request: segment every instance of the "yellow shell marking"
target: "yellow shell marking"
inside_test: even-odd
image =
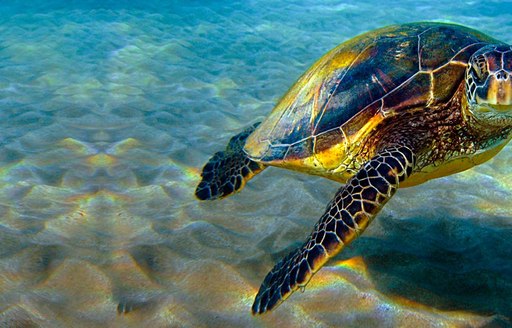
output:
[[[339,167],[339,166],[342,161],[346,156],[347,151],[347,147],[345,142],[341,143],[335,144],[330,148],[324,151],[317,153],[313,156],[320,164],[326,171],[331,171]]]

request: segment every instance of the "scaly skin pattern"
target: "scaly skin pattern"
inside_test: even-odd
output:
[[[390,147],[380,152],[373,158],[353,177],[338,191],[304,245],[291,253],[283,259],[269,272],[261,286],[252,307],[252,313],[257,314],[271,310],[285,300],[291,293],[307,284],[311,278],[328,260],[339,252],[362,232],[396,191],[400,182],[404,181],[411,173],[415,165],[415,155],[409,147],[403,145]]]
[[[259,123],[257,123],[235,136],[231,138],[225,150],[215,153],[205,165],[201,173],[202,180],[198,185],[195,192],[196,197],[202,200],[212,200],[226,197],[242,189],[247,181],[263,170],[266,166],[250,159],[242,150],[244,144],[247,138],[255,129]]]

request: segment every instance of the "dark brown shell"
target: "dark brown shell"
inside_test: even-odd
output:
[[[440,23],[413,23],[388,27],[363,34],[340,45],[329,52],[314,64],[289,90],[266,119],[248,139],[245,148],[248,155],[263,162],[283,162],[306,158],[329,149],[337,152],[335,145],[347,141],[354,142],[355,135],[361,135],[361,128],[380,113],[379,117],[387,117],[395,113],[414,108],[424,108],[448,101],[464,78],[464,70],[471,55],[486,44],[500,44],[501,42],[472,29],[457,25]]]

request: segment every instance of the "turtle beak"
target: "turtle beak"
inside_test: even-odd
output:
[[[503,70],[501,70],[489,76],[487,91],[487,93],[484,97],[480,97],[477,93],[477,102],[490,110],[495,110],[499,112],[507,112],[512,110],[512,78],[511,74]]]
[[[512,105],[512,80],[510,74],[502,70],[492,75],[489,82],[489,86],[488,97],[487,99],[490,103],[498,105]]]

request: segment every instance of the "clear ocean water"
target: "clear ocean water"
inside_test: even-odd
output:
[[[512,43],[512,1],[342,1],[326,0],[166,1],[49,1],[2,1],[0,9],[0,327],[512,327],[512,144],[486,164],[456,175],[427,182],[420,186],[399,191],[364,234],[321,270],[302,293],[296,293],[274,311],[264,316],[251,316],[250,307],[261,282],[276,261],[303,242],[339,185],[331,181],[280,169],[269,169],[256,178],[238,195],[216,202],[198,202],[193,195],[202,166],[214,152],[223,149],[230,137],[268,114],[278,99],[309,65],[332,47],[363,32],[386,25],[423,20],[453,22],[473,27],[501,40]]]

